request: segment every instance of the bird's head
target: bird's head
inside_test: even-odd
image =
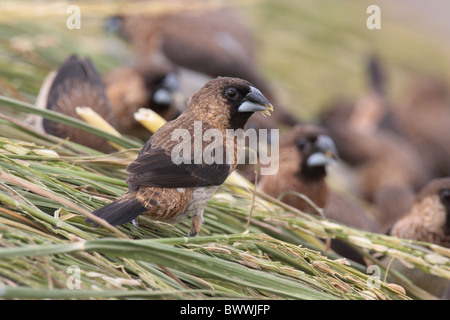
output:
[[[438,178],[434,179],[427,184],[419,193],[416,198],[415,204],[427,203],[426,200],[429,199],[434,199],[428,206],[427,211],[432,219],[438,227],[443,229],[445,236],[450,236],[450,177],[445,177],[443,178]]]
[[[296,148],[301,156],[300,173],[305,176],[313,178],[318,176],[322,176],[326,174],[326,166],[336,161],[338,157],[338,154],[336,146],[334,142],[322,128],[311,125],[298,125],[292,129],[292,138]]]
[[[174,106],[176,102],[175,96],[179,91],[181,86],[179,76],[176,71],[172,71],[164,73],[156,73],[152,72],[148,73],[144,76],[144,81],[147,91],[149,104],[151,108],[157,112],[162,112]]]
[[[247,121],[254,112],[261,112],[266,115],[270,115],[270,111],[273,111],[273,107],[260,91],[247,81],[237,78],[223,77],[219,77],[208,82],[189,100],[188,109],[196,113],[200,120],[213,124],[215,128],[230,129],[243,129]]]

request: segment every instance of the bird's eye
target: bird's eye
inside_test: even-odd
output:
[[[228,88],[226,91],[226,96],[231,99],[233,99],[237,98],[238,94],[237,90],[233,88]]]
[[[441,200],[447,203],[450,203],[450,190],[448,189],[444,189],[440,191],[440,194]]]
[[[302,151],[306,148],[307,142],[305,139],[300,139],[296,141],[296,145],[299,150]]]

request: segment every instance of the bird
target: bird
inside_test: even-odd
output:
[[[263,88],[259,82],[260,76],[256,74],[254,63],[255,45],[253,37],[244,19],[237,16],[236,12],[229,7],[221,6],[205,6],[201,8],[187,8],[162,12],[149,15],[143,14],[122,14],[113,16],[108,19],[109,30],[113,30],[129,42],[140,60],[155,58],[157,62],[174,64],[185,68],[206,74],[212,77],[223,76],[232,76],[248,80],[264,92]]]
[[[63,62],[57,71],[54,71],[49,75],[41,88],[37,103],[38,107],[44,108],[64,114],[75,118],[80,119],[76,112],[76,107],[89,107],[95,111],[114,127],[115,123],[115,117],[108,98],[105,93],[105,88],[100,75],[89,58],[80,58],[76,55],[71,55]],[[105,153],[113,152],[113,149],[105,140],[94,135],[73,127],[47,119],[42,119],[40,125],[45,132],[63,138],[68,138],[72,141]]]
[[[450,175],[450,165],[448,160],[450,156],[450,96],[449,85],[442,79],[436,76],[430,75],[418,75],[406,86],[405,93],[401,100],[400,106],[396,110],[396,124],[400,131],[415,147],[418,150],[423,161],[432,173],[434,177],[441,177]]]
[[[320,114],[320,124],[327,129],[335,142],[339,151],[340,159],[353,166],[361,164],[372,157],[374,153],[372,146],[373,137],[377,132],[389,130],[395,131],[392,122],[392,108],[389,100],[387,96],[387,77],[380,57],[373,53],[368,56],[365,66],[368,87],[357,99],[337,99]]]
[[[148,130],[135,120],[134,115],[141,108],[149,108],[155,111],[167,121],[175,119],[184,110],[186,101],[181,95],[180,89],[180,78],[176,69],[169,65],[165,64],[158,64],[151,62],[136,62],[114,68],[103,76],[103,81],[105,85],[106,94],[108,97],[116,119],[116,129],[123,134],[131,136],[147,141],[151,134]]]
[[[353,154],[359,153],[360,161],[356,164],[350,164],[359,195],[374,206],[374,215],[383,231],[389,229],[392,225],[404,212],[409,206],[417,191],[421,189],[429,180],[433,176],[423,162],[417,150],[404,137],[386,129],[378,129],[376,133],[368,134],[361,134],[348,128],[347,132],[339,134],[341,138],[345,135],[345,139],[340,141],[340,145],[346,144],[348,148],[354,147]],[[341,132],[346,131],[342,127]]]
[[[280,138],[279,155],[279,171],[273,175],[261,175],[258,186],[262,191],[271,196],[277,198],[281,197],[281,201],[306,213],[319,215],[317,207],[323,209],[323,213],[326,218],[354,227],[360,228],[372,232],[378,232],[377,222],[373,219],[368,211],[356,200],[330,188],[327,183],[327,167],[338,159],[338,151],[333,141],[324,128],[311,124],[298,124]],[[343,242],[332,239],[330,248],[356,262],[365,263],[361,256]],[[305,195],[315,204],[313,205],[297,195],[299,193]]]
[[[261,176],[258,186],[262,191],[274,197],[278,197],[285,192],[294,191],[305,195],[312,200],[312,202],[320,208],[324,208],[327,200],[329,190],[325,181],[327,165],[337,158],[337,151],[334,143],[322,128],[312,125],[297,125],[280,138],[278,162],[279,162],[277,174]],[[296,195],[292,194],[285,194],[282,201],[306,213],[316,213],[315,208],[307,202]]]
[[[391,236],[399,238],[431,243],[450,249],[450,177],[434,178],[419,191],[413,203],[400,219],[392,226],[388,233]],[[431,275],[415,268],[408,268],[403,264],[395,259],[390,266],[398,270],[415,284],[436,296],[436,297],[449,299],[449,281],[439,277]],[[388,257],[383,260],[389,260]]]
[[[326,128],[337,145],[341,159],[350,166],[355,177],[352,183],[356,185],[360,196],[373,205],[375,209],[374,214],[383,232],[387,231],[409,207],[416,193],[432,178],[432,174],[424,162],[420,153],[415,146],[401,131],[397,118],[397,110],[390,102],[386,93],[386,77],[378,57],[372,55],[369,59],[367,65],[367,73],[370,85],[368,91],[355,101],[350,103],[341,101],[321,115],[321,120],[320,124]]]
[[[401,238],[423,241],[434,243],[445,247],[450,248],[450,176],[443,178],[436,178],[429,182],[418,194],[415,199],[413,204],[410,208],[399,221],[395,223],[390,231],[391,235]]]
[[[208,201],[217,188],[222,184],[235,168],[239,154],[238,143],[242,136],[234,135],[230,140],[229,135],[235,130],[243,129],[248,119],[256,112],[262,112],[268,115],[274,108],[260,91],[249,82],[241,79],[228,77],[219,77],[208,82],[195,94],[189,100],[186,110],[177,118],[168,122],[155,132],[142,148],[137,158],[127,166],[128,175],[128,190],[123,196],[93,212],[95,216],[102,218],[112,225],[119,225],[134,220],[141,214],[152,219],[172,223],[176,223],[191,215],[191,226],[188,236],[196,236],[200,230],[203,222],[203,213]],[[220,133],[222,137],[217,136],[218,147],[210,153],[215,155],[213,161],[206,159],[195,160],[198,152],[207,148],[207,139],[201,139],[208,132]],[[179,140],[189,141],[186,145]],[[200,132],[197,125],[201,125]],[[181,150],[180,145],[184,146]]]
[[[413,203],[416,195],[415,189],[411,186],[403,184],[393,185],[386,185],[380,188],[375,194],[372,201],[374,215],[380,227],[379,233],[383,233],[384,234],[389,231],[396,222],[400,219]]]
[[[273,129],[279,128],[279,123],[287,126],[291,126],[299,122],[296,116],[284,107],[280,107],[279,97],[275,94],[272,86],[259,69],[257,65],[257,54],[256,42],[247,22],[248,20],[231,7],[223,5],[179,8],[173,10],[167,10],[149,15],[143,14],[120,14],[110,17],[107,21],[107,29],[115,32],[122,36],[134,50],[139,61],[156,63],[160,65],[166,64],[176,68],[178,73],[183,76],[201,75],[213,78],[220,76],[234,77],[244,79],[255,85],[277,107],[270,118],[257,114],[249,120],[247,127]],[[166,7],[170,9],[170,1]],[[200,87],[192,89],[197,91]]]

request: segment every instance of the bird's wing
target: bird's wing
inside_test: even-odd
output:
[[[232,169],[230,165],[226,163],[217,163],[207,164],[203,162],[199,164],[191,163],[183,163],[177,164],[172,160],[171,151],[178,141],[171,141],[167,143],[162,148],[158,143],[154,146],[154,138],[159,137],[156,134],[145,144],[136,160],[128,165],[127,170],[131,176],[126,180],[132,189],[138,186],[147,186],[167,188],[183,188],[220,185],[226,180]],[[192,155],[191,159],[195,159]]]

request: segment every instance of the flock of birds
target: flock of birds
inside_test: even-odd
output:
[[[75,106],[90,106],[120,132],[146,141],[152,135],[134,119],[133,114],[141,107],[151,108],[171,123],[182,126],[193,117],[214,116],[214,112],[202,110],[204,104],[213,101],[199,96],[222,95],[231,122],[218,124],[224,128],[232,126],[260,129],[282,129],[279,152],[279,169],[276,174],[255,176],[252,170],[242,169],[241,173],[253,181],[257,178],[258,188],[276,198],[283,194],[282,201],[305,212],[317,215],[317,209],[291,191],[304,194],[317,206],[323,209],[326,217],[356,228],[403,238],[431,242],[450,249],[450,94],[445,83],[438,79],[421,77],[409,90],[401,105],[393,105],[387,96],[385,75],[378,59],[371,56],[367,67],[370,83],[367,92],[354,101],[339,101],[321,114],[317,123],[306,123],[283,107],[270,84],[260,73],[256,61],[254,41],[251,33],[233,10],[222,7],[150,16],[140,15],[115,16],[108,20],[108,27],[123,36],[137,55],[133,64],[122,66],[101,77],[89,59],[72,56],[65,61],[51,79],[45,102],[46,108],[76,117]],[[165,142],[171,125],[148,141],[138,157],[130,166],[130,188],[125,196],[94,213],[117,224],[133,220],[140,214],[164,210],[164,215],[152,213],[156,218],[176,222],[178,215],[194,214],[191,235],[195,235],[201,228],[203,210],[210,196],[234,168],[185,167],[179,170],[167,164],[167,150]],[[66,138],[104,152],[112,152],[112,147],[100,138],[58,123],[44,120],[43,129],[49,133]],[[350,170],[356,189],[345,193],[334,190],[327,182],[328,165],[336,162]],[[256,100],[260,102],[266,99],[274,106],[271,117],[264,117],[263,112],[248,113],[242,120],[239,108],[255,87],[262,93]],[[335,242],[333,249],[355,261],[364,262],[358,254],[344,244]],[[427,289],[437,296],[445,296],[446,281],[441,281],[439,286]],[[193,188],[205,191],[198,199],[184,191]],[[177,181],[187,181],[176,185],[178,192],[164,193]],[[237,96],[229,88],[238,88]],[[231,101],[241,102],[235,106]],[[194,199],[199,206],[193,206]]]

